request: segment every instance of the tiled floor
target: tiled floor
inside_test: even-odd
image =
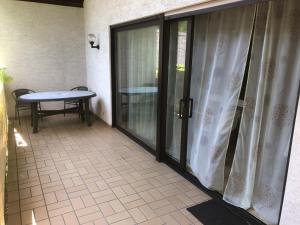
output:
[[[32,134],[29,120],[22,121],[22,126],[12,127],[9,144],[8,203],[8,225],[26,225],[30,224],[47,225],[76,225],[80,224],[91,225],[113,224],[117,225],[146,224],[150,225],[171,224],[182,225],[189,224],[201,224],[190,214],[186,211],[186,207],[208,200],[209,197],[164,164],[156,162],[154,157],[117,130],[111,128],[100,121],[94,121],[93,127],[87,127],[74,116],[58,116],[46,118],[42,122],[40,132],[36,134]]]

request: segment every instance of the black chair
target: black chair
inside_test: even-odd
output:
[[[20,111],[23,110],[31,110],[31,104],[29,103],[24,102],[19,99],[19,97],[26,94],[35,93],[35,91],[28,89],[17,89],[13,91],[12,91],[11,95],[15,101],[15,118],[19,120],[19,125],[21,124],[20,117]],[[38,110],[41,111],[41,106],[39,102],[38,105]]]
[[[68,105],[78,109],[79,117],[79,119],[81,115],[80,108],[80,104],[79,100],[66,100],[68,101],[64,101],[64,115],[65,117],[65,112]],[[69,90],[73,91],[88,91],[88,88],[85,86],[77,86],[79,87],[75,87]]]

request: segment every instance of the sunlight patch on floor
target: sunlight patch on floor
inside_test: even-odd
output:
[[[32,212],[32,225],[37,225],[34,214],[33,209]]]
[[[22,136],[15,127],[14,129],[14,133],[17,147],[27,147],[28,145],[27,143]]]

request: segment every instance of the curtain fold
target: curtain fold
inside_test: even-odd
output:
[[[193,62],[191,82],[191,96],[194,100],[194,105],[193,116],[190,120],[189,124],[188,157],[191,168],[193,173],[205,187],[222,192],[224,187],[224,171],[226,154],[241,87],[249,48],[255,13],[255,6],[252,5],[196,16],[195,21],[194,39]]]
[[[296,101],[299,87],[300,69],[300,5],[298,0],[280,0],[258,4],[257,23],[255,27],[254,40],[247,87],[241,124],[233,165],[224,195],[224,200],[235,205],[246,209],[253,207],[258,215],[269,224],[277,224],[278,220],[283,188],[294,115],[296,108]]]

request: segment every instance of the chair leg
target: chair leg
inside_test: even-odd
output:
[[[17,106],[15,106],[15,120],[17,120]]]
[[[64,118],[66,114],[65,112],[66,108],[66,106],[65,101],[64,103]]]
[[[78,104],[79,110],[79,118],[82,120],[80,121],[84,121],[84,114],[83,105],[83,101],[81,100],[79,100],[79,106]]]
[[[41,107],[41,103],[38,103],[39,111],[41,112],[42,111]],[[43,117],[41,113],[40,114],[41,121],[43,121]]]
[[[20,116],[19,109],[17,109],[17,112],[19,123],[20,126],[21,124]]]
[[[78,110],[78,114],[80,120],[81,117],[81,113],[80,104],[79,102],[77,106]]]
[[[31,122],[31,126],[33,126],[33,113],[32,112],[33,110],[31,106],[30,114]]]

